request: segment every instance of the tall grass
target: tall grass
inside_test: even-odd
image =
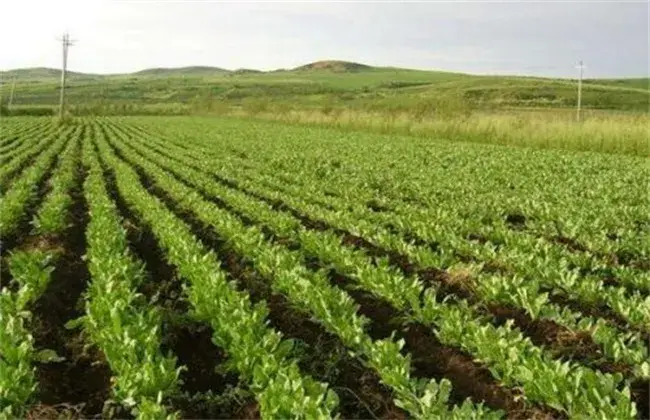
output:
[[[334,126],[344,129],[364,130],[390,134],[403,134],[438,138],[450,141],[486,143],[541,148],[557,148],[571,150],[604,152],[646,156],[650,155],[650,117],[646,114],[632,114],[597,112],[586,112],[581,122],[575,121],[575,115],[571,110],[553,112],[543,111],[524,111],[490,112],[480,111],[453,113],[441,113],[437,115],[419,115],[408,112],[396,112],[390,113],[340,109],[335,108],[322,110],[289,110],[285,112],[271,112],[264,110],[239,109],[230,114],[276,120],[292,123]]]

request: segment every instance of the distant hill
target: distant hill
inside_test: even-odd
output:
[[[384,87],[403,87],[421,85],[423,80],[429,82],[448,80],[509,80],[513,81],[534,80],[547,83],[561,82],[574,83],[569,79],[560,79],[501,75],[497,76],[483,76],[439,71],[415,70],[391,67],[377,67],[354,62],[339,60],[322,60],[303,65],[292,69],[279,69],[268,71],[246,68],[241,68],[234,70],[211,66],[198,66],[149,68],[130,73],[112,74],[99,74],[78,72],[68,70],[68,76],[71,81],[89,81],[122,78],[126,76],[133,76],[161,78],[168,77],[198,77],[219,78],[224,76],[285,75],[289,77],[336,77],[348,74],[352,77],[365,75],[373,79],[380,78]],[[60,68],[35,67],[33,68],[23,68],[0,71],[0,84],[6,84],[15,78],[18,82],[54,82],[60,80]],[[584,83],[588,85],[648,92],[650,88],[650,78],[624,78],[622,79],[585,79]],[[404,78],[416,80],[405,83]]]
[[[67,74],[70,80],[94,80],[127,75],[153,77],[167,77],[184,76],[191,77],[195,76],[199,77],[220,76],[230,73],[229,70],[217,67],[203,66],[187,66],[189,67],[169,68],[150,68],[131,73],[123,74],[97,74],[76,72],[68,70]],[[58,80],[61,75],[61,70],[52,68],[40,67],[35,68],[30,68],[14,69],[0,72],[2,82],[7,83],[15,78],[18,81],[24,82],[31,81],[51,81]]]
[[[255,69],[241,68],[234,70],[230,73],[235,74],[259,74],[264,73],[263,71]]]
[[[1,77],[3,82],[6,83],[14,78],[19,81],[38,80],[59,79],[61,76],[61,70],[52,68],[40,67],[36,67],[34,68],[28,68],[14,69],[1,72]],[[100,75],[70,71],[68,71],[66,75],[70,78],[95,78]]]
[[[131,75],[163,77],[170,76],[208,76],[225,74],[231,72],[229,70],[217,67],[203,66],[188,66],[190,67],[166,68],[152,68],[146,69],[132,73],[130,73]]]
[[[326,60],[322,61],[318,61],[294,68],[293,71],[327,71],[339,73],[352,72],[356,72],[375,69],[374,67],[359,63],[335,60]]]

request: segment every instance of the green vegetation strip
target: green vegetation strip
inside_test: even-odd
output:
[[[34,392],[38,388],[33,365],[35,361],[46,361],[55,356],[47,349],[37,351],[34,347],[34,340],[29,331],[31,315],[29,308],[44,292],[50,282],[52,273],[60,255],[61,249],[42,249],[38,246],[13,252],[7,258],[10,273],[15,283],[16,292],[5,286],[0,293],[0,324],[4,326],[0,331],[0,408],[0,415],[10,418],[23,416],[32,401]],[[61,176],[75,167],[79,143],[78,139],[69,141],[54,172],[54,183],[58,183]],[[59,228],[49,231],[50,234],[63,234],[63,223],[68,217],[67,207],[60,207],[58,213],[50,216],[57,219]],[[69,194],[68,188],[60,188],[56,194]],[[55,193],[50,192],[48,199]]]
[[[166,398],[177,390],[180,368],[176,367],[176,357],[163,356],[160,348],[161,336],[161,315],[155,306],[148,306],[146,300],[135,290],[143,281],[143,263],[135,258],[129,250],[127,239],[116,206],[108,196],[102,171],[94,151],[89,144],[90,138],[84,140],[84,163],[88,168],[88,175],[84,183],[84,194],[88,203],[90,218],[86,231],[88,247],[87,259],[92,280],[85,298],[86,315],[82,318],[84,328],[93,343],[102,351],[114,375],[112,389],[115,400],[132,409],[133,414],[140,419],[156,419],[177,417],[174,413],[169,413],[163,404]]]
[[[37,387],[36,377],[33,364],[37,360],[48,358],[49,354],[45,352],[37,352],[34,348],[34,340],[28,328],[30,316],[28,306],[41,296],[50,280],[51,274],[54,268],[52,263],[54,256],[51,252],[39,251],[13,253],[9,261],[9,271],[19,288],[15,293],[4,287],[0,292],[0,359],[0,418],[19,418],[23,416]]]

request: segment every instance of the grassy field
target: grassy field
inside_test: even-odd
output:
[[[391,113],[364,111],[340,111],[294,110],[283,113],[271,112],[264,110],[251,111],[241,110],[228,114],[246,118],[252,117],[277,121],[337,128],[343,131],[360,131],[431,138],[461,143],[466,142],[485,143],[548,149],[560,149],[580,151],[593,151],[646,156],[650,155],[650,119],[647,115],[637,114],[618,115],[605,112],[588,112],[582,115],[585,121],[576,124],[575,111],[557,110],[516,110],[493,112],[476,112],[458,115],[447,115],[435,118],[418,117],[409,112]]]
[[[78,117],[62,125],[47,117],[4,117],[0,134],[0,227],[2,268],[0,308],[0,415],[10,418],[266,418],[389,418],[393,419],[576,418],[644,419],[649,413],[650,265],[650,222],[645,179],[650,175],[646,157],[500,146],[301,124],[235,118],[181,117]]]

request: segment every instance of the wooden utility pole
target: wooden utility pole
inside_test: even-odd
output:
[[[73,41],[71,41],[68,33],[65,33],[61,39],[62,43],[63,55],[63,60],[61,76],[60,96],[59,117],[63,118],[64,114],[65,96],[65,87],[66,79],[67,63],[68,51],[69,47],[73,45]]]
[[[578,66],[575,68],[579,68],[578,91],[577,105],[577,109],[576,118],[578,122],[581,120],[581,113],[582,91],[582,84],[584,65],[582,60],[579,60]]]

